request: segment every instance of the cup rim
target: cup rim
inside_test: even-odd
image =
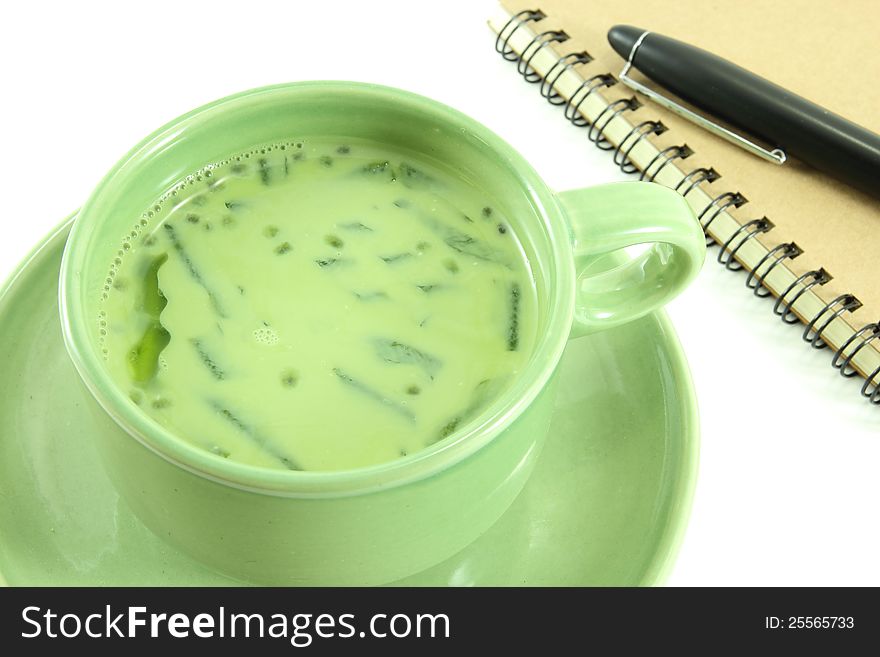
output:
[[[520,416],[544,388],[559,363],[570,332],[574,310],[575,273],[569,227],[555,195],[522,156],[497,135],[472,118],[437,101],[403,90],[370,83],[339,81],[310,81],[278,84],[251,89],[211,101],[166,123],[139,142],[108,171],[80,210],[64,249],[59,280],[59,306],[64,344],[79,375],[93,397],[117,425],[158,456],[197,475],[228,486],[266,494],[291,497],[344,496],[384,489],[432,476],[457,463],[489,444]],[[445,439],[403,458],[364,467],[333,471],[298,471],[278,470],[222,459],[177,437],[131,403],[101,363],[88,338],[89,325],[80,302],[82,289],[80,273],[87,255],[85,246],[79,246],[89,234],[93,207],[114,185],[121,170],[132,170],[170,137],[209,120],[211,115],[226,108],[255,102],[277,93],[296,93],[299,89],[341,94],[350,93],[379,96],[472,133],[507,163],[537,211],[551,249],[547,304],[548,322],[528,362],[514,382],[488,410]]]

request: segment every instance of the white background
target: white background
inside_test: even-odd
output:
[[[3,233],[0,242],[0,277],[5,277],[36,241],[83,201],[98,180],[132,145],[161,124],[205,102],[247,88],[284,81],[337,78],[385,83],[428,95],[472,115],[514,145],[557,190],[620,179],[607,154],[598,151],[550,105],[495,53],[485,19],[498,9],[492,0],[461,2],[191,2],[153,2],[146,3],[15,2],[4,10],[0,55],[6,97],[0,104],[0,171]],[[743,287],[743,279],[708,260],[697,282],[668,308],[689,358],[698,394],[702,421],[702,451],[699,483],[690,527],[670,585],[880,585],[880,529],[878,523],[880,444],[880,410],[859,398],[857,385],[838,376],[829,366],[830,352],[815,352],[800,341],[799,332],[774,318],[769,301],[756,299]]]

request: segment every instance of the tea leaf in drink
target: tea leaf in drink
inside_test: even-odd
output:
[[[442,365],[441,361],[435,357],[414,347],[396,340],[378,339],[374,343],[378,357],[387,363],[416,365],[424,371],[429,377],[433,377]]]

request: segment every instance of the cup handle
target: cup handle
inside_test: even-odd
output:
[[[577,280],[575,314],[570,337],[577,337],[622,324],[640,317],[669,302],[691,282],[701,267],[706,251],[704,234],[691,208],[681,195],[657,184],[641,182],[619,182],[557,194],[571,227]],[[615,253],[638,244],[645,247],[637,255]]]

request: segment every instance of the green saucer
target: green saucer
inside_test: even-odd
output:
[[[695,400],[687,365],[667,316],[658,313],[623,327],[571,342],[561,364],[560,391],[552,431],[535,471],[522,493],[495,526],[465,550],[428,570],[398,582],[402,585],[649,585],[661,582],[674,560],[689,515],[698,458],[698,426]],[[36,248],[0,292],[0,556],[0,580],[10,585],[217,585],[242,584],[211,571],[172,548],[143,527],[117,495],[102,470],[89,438],[96,425],[81,403],[80,388],[62,342],[57,305],[57,280],[62,249],[70,226],[69,220]]]

